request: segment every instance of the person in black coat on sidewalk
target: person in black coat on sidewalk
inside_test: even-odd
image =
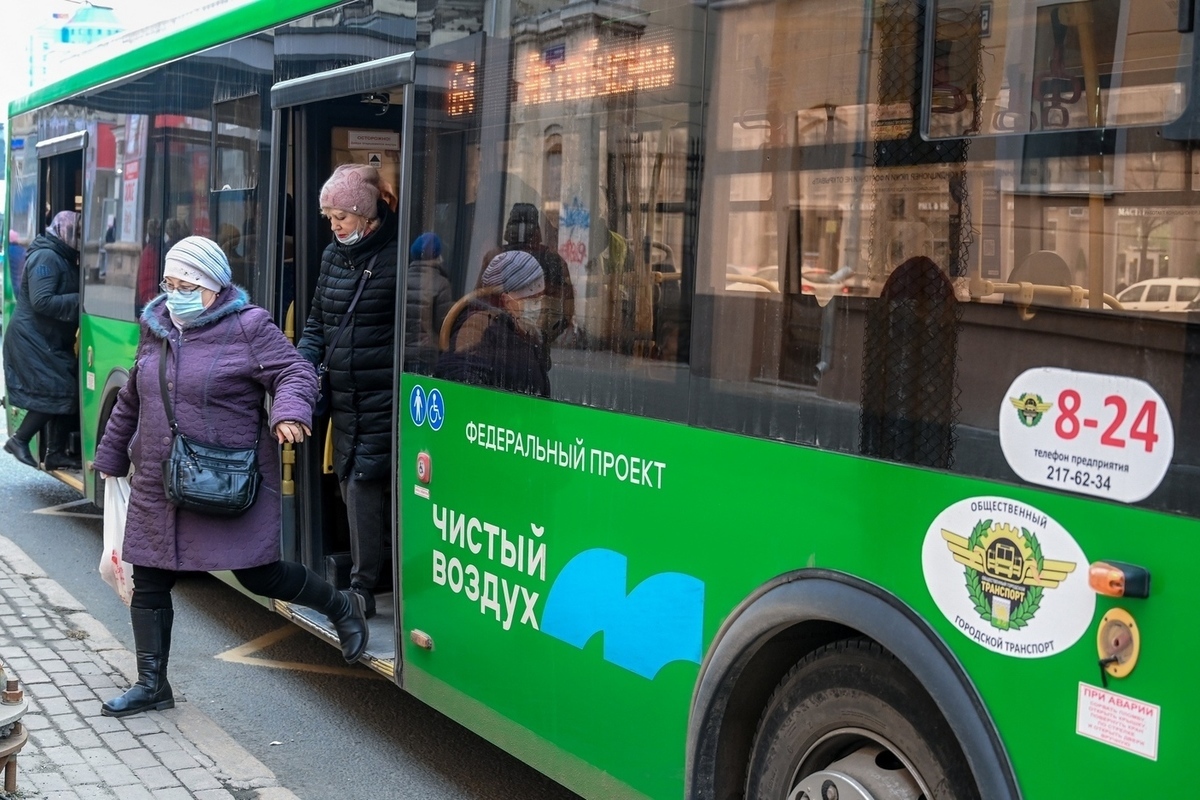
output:
[[[5,442],[4,449],[25,464],[36,468],[38,464],[29,448],[31,438],[57,417],[65,417],[64,428],[78,412],[78,359],[74,349],[79,320],[79,257],[80,215],[73,211],[61,211],[53,219],[44,234],[37,236],[28,250],[22,280],[17,289],[17,304],[3,344],[5,378],[10,404],[28,412],[15,433]],[[50,442],[45,465],[47,469],[78,468],[78,462],[68,457],[60,442]]]
[[[374,592],[383,569],[385,543],[391,518],[390,481],[393,460],[392,433],[396,297],[398,263],[397,216],[382,198],[391,192],[374,168],[364,165],[348,164],[337,167],[320,192],[321,213],[329,219],[335,238],[324,250],[310,313],[297,349],[313,364],[327,366],[330,391],[328,401],[333,427],[334,467],[348,514],[352,563],[350,589],[363,595],[368,617],[375,614]],[[367,271],[360,296],[334,349],[328,351]]]

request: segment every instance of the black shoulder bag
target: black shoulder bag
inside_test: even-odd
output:
[[[336,347],[351,317],[360,298],[366,282],[370,278],[377,255],[371,257],[360,278],[354,295],[328,346],[325,351],[325,356],[317,368],[317,374],[319,386],[319,394],[314,410],[314,417],[322,417],[328,412],[331,393],[331,388],[327,364],[332,353]]]
[[[168,355],[168,343],[164,338],[160,357],[159,372],[160,389],[167,418],[173,435],[169,457],[162,463],[164,488],[167,499],[176,507],[214,516],[238,517],[254,504],[261,479],[258,463],[257,450],[262,426],[260,418],[254,446],[248,449],[237,449],[201,443],[180,433],[173,411],[166,379],[166,363]]]

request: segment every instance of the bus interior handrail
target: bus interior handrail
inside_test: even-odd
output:
[[[969,290],[972,299],[980,299],[988,295],[997,293],[1013,297],[1014,302],[1021,306],[1030,306],[1036,294],[1051,297],[1064,297],[1070,299],[1072,307],[1082,307],[1085,301],[1091,297],[1091,290],[1077,285],[1069,285],[1065,286],[1024,282],[1009,283],[992,281],[974,276],[970,281]],[[1124,310],[1122,304],[1113,296],[1107,293],[1100,293],[1103,304],[1114,310]]]
[[[465,307],[476,300],[502,293],[502,286],[490,286],[473,290],[464,295],[455,302],[447,313],[439,332],[439,352],[445,352],[449,350],[451,335],[454,327],[454,323]]]

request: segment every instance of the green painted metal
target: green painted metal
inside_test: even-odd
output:
[[[80,353],[81,449],[85,472],[85,491],[94,500],[94,482],[91,469],[104,417],[115,401],[115,395],[126,378],[133,363],[139,335],[139,324],[131,322],[114,320],[81,313],[80,328]]]
[[[134,46],[100,63],[33,91],[25,96],[12,101],[9,106],[9,117],[70,97],[82,91],[128,77],[146,69],[199,52],[209,47],[295,20],[317,11],[342,5],[346,0],[254,0],[243,5],[216,14],[195,24]]]
[[[594,635],[581,650],[520,621],[526,607],[519,595],[509,629],[503,585],[499,597],[500,617],[469,598],[469,566],[537,594],[536,614],[541,621],[548,591],[568,560],[593,547],[613,550],[627,557],[627,590],[662,572],[679,572],[703,581],[703,651],[734,608],[770,579],[809,566],[852,574],[884,589],[927,621],[960,660],[994,718],[1026,798],[1091,797],[1111,790],[1113,774],[1155,796],[1178,786],[1200,700],[1185,675],[1200,654],[1197,638],[1186,635],[1191,610],[1183,592],[1181,547],[1200,533],[1195,521],[1093,500],[1004,485],[782,444],[407,376],[403,377],[404,402],[416,385],[445,396],[445,424],[436,432],[403,411],[399,495],[402,511],[405,628],[427,632],[435,644],[431,651],[405,641],[406,688],[448,713],[466,714],[441,685],[493,710],[503,722],[480,732],[509,747],[514,726],[543,742],[522,757],[574,786],[553,754],[561,750],[650,798],[682,797],[687,720],[700,666],[685,660],[672,661],[650,680],[605,659],[608,633]],[[1133,613],[1144,634],[1142,661],[1129,678],[1112,682],[1112,690],[1163,707],[1158,760],[1149,760],[1075,734],[1079,683],[1100,685],[1095,633],[1099,619],[1116,602],[1101,598],[1089,629],[1074,645],[1048,658],[1020,659],[987,651],[959,631],[934,605],[923,576],[920,550],[930,524],[949,505],[975,495],[1003,497],[1034,505],[1061,523],[1091,558],[1123,559],[1150,568],[1155,580],[1151,599],[1118,603]],[[546,546],[545,581],[501,562],[499,537],[479,528],[458,542],[444,541],[435,514],[446,508]],[[593,473],[592,449],[662,462],[661,488]],[[561,444],[569,453],[549,463],[515,452],[506,430]],[[463,571],[458,592],[453,571],[438,582],[434,551],[458,559]],[[417,478],[417,454],[430,457],[432,481],[425,487]],[[570,457],[575,443],[587,449],[581,465]],[[499,428],[498,450],[485,446]]]

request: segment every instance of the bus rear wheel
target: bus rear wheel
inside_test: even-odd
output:
[[[749,800],[978,800],[979,795],[965,758],[949,725],[917,679],[893,656],[870,639],[858,638],[831,643],[809,654],[788,673],[775,690],[759,722],[750,758],[745,797]]]

